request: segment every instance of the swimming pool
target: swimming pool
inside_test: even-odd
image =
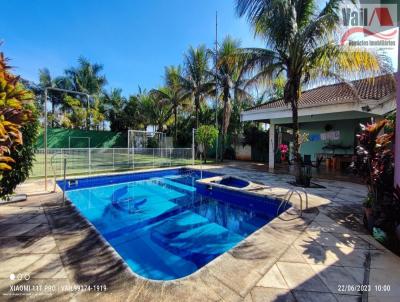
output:
[[[66,183],[65,187],[67,196],[78,209],[97,229],[126,262],[134,272],[146,278],[158,280],[171,280],[186,276],[194,272],[221,254],[229,250],[249,235],[276,217],[279,201],[215,187],[211,190],[195,181],[201,177],[200,172],[186,169],[171,169],[161,171],[86,178]],[[203,172],[203,178],[218,175],[210,172]],[[59,182],[59,187],[64,188],[63,182]]]

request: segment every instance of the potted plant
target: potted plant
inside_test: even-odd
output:
[[[393,200],[394,206],[396,210],[395,212],[400,213],[400,187],[397,185],[393,193]],[[397,219],[396,217],[395,226],[396,224],[395,233],[397,238],[400,245],[400,215],[396,215]]]
[[[365,227],[369,230],[371,231],[373,228],[374,223],[373,218],[373,211],[372,209],[374,198],[372,193],[368,193],[368,194],[363,203],[363,222]]]
[[[362,176],[368,188],[369,193],[363,205],[364,211],[364,221],[370,232],[374,231],[374,235],[383,238],[380,234],[387,234],[388,239],[387,244],[393,247],[393,240],[400,239],[400,230],[399,226],[400,222],[400,189],[394,187],[394,129],[392,121],[386,119],[371,124],[361,125],[361,132],[358,134],[357,159],[352,165],[358,175]]]
[[[281,144],[279,147],[280,154],[280,158],[281,162],[285,162],[287,161],[286,157],[288,152],[288,146],[285,144]]]

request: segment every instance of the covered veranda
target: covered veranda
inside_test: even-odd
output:
[[[388,75],[375,78],[371,80],[366,79],[345,83],[341,83],[323,86],[308,90],[302,93],[298,106],[299,125],[301,136],[305,138],[301,143],[300,150],[303,160],[309,163],[312,167],[313,176],[325,178],[332,178],[341,179],[352,178],[349,166],[352,161],[357,142],[356,135],[360,129],[360,123],[367,123],[373,120],[379,120],[395,109],[396,104],[395,93],[395,83],[393,77]],[[241,121],[250,121],[269,124],[269,147],[268,170],[292,174],[294,168],[290,165],[291,151],[293,147],[291,132],[292,114],[290,104],[285,104],[282,98],[252,108],[241,113]],[[289,148],[287,155],[289,160],[279,154],[283,144]]]

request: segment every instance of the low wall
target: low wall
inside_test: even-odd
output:
[[[75,138],[78,137],[90,137],[90,148],[127,148],[127,137],[125,133],[120,133],[108,131],[88,131],[76,129],[50,128],[49,127],[48,132],[47,142],[48,148],[69,148],[69,137],[76,137],[71,140],[71,148],[89,148],[88,139],[82,138]],[[43,131],[41,133],[36,144],[37,148],[44,148],[43,137]]]
[[[235,151],[235,156],[237,160],[243,160],[250,161],[251,159],[251,146],[247,145],[243,146],[241,145],[237,145],[234,147]]]

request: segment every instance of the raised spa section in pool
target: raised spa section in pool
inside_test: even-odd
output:
[[[229,177],[225,177],[218,181],[215,182],[229,187],[239,188],[242,188],[247,187],[250,183],[247,181],[239,178],[228,176]]]
[[[263,197],[259,197],[245,193],[215,187],[211,190],[195,181],[201,177],[205,178],[218,175],[210,172],[201,172],[185,169],[169,169],[167,170],[85,178],[66,181],[65,188],[67,196],[77,208],[97,229],[126,262],[134,272],[145,278],[159,280],[172,280],[189,275],[208,263],[218,256],[232,248],[249,235],[276,217],[279,201]],[[58,185],[64,189],[64,184],[61,180]]]

